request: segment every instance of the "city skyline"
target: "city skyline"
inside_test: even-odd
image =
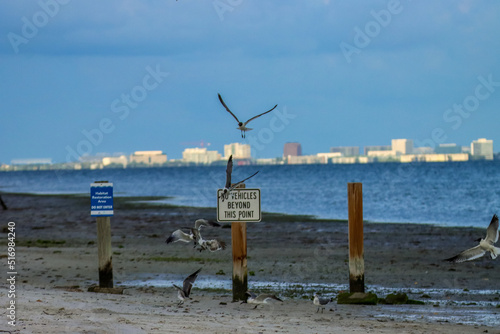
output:
[[[65,162],[101,152],[133,152],[146,149],[166,151],[173,159],[181,159],[184,143],[204,141],[221,151],[225,143],[242,139],[232,117],[219,102],[217,94],[221,94],[232,111],[245,120],[278,104],[275,110],[253,121],[242,143],[252,145],[254,158],[281,156],[283,144],[288,141],[301,142],[304,153],[328,152],[331,145],[352,146],[382,145],[394,138],[413,138],[416,146],[435,147],[442,143],[466,143],[481,136],[500,142],[497,126],[500,122],[500,40],[496,36],[500,23],[496,15],[500,10],[500,4],[495,2],[397,1],[332,2],[328,0],[273,2],[229,2],[224,10],[210,2],[175,1],[161,2],[86,1],[82,2],[51,0],[27,1],[23,0],[0,3],[0,88],[3,94],[0,127],[0,162],[7,163],[15,159],[49,158],[57,162]]]
[[[351,146],[331,147],[329,152],[318,152],[314,154],[303,155],[300,142],[286,142],[283,146],[283,153],[281,157],[267,158],[253,158],[250,144],[232,143],[224,145],[224,155],[215,150],[210,150],[206,147],[198,147],[186,148],[182,153],[182,159],[168,159],[167,154],[161,150],[149,151],[136,151],[130,154],[120,153],[109,154],[103,153],[92,156],[83,156],[77,161],[62,163],[55,163],[50,159],[27,159],[11,162],[11,165],[0,163],[0,171],[18,170],[20,166],[32,167],[47,165],[56,166],[56,169],[81,169],[86,168],[95,169],[108,168],[112,167],[117,168],[159,166],[186,165],[207,165],[224,163],[232,155],[234,160],[244,160],[238,164],[326,164],[330,163],[339,164],[386,162],[438,162],[500,159],[500,153],[494,153],[493,139],[479,138],[471,142],[469,146],[460,146],[454,143],[441,144],[435,149],[428,147],[414,147],[413,139],[391,139],[391,145],[365,146],[362,155],[359,146]]]

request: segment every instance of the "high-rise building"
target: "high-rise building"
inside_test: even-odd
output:
[[[493,160],[493,140],[488,140],[484,138],[479,139],[471,142],[471,155],[474,159],[478,159]]]
[[[301,144],[296,142],[289,142],[284,144],[284,151],[283,155],[286,159],[289,156],[301,156],[302,154]]]
[[[341,153],[343,157],[344,156],[358,156],[360,151],[360,150],[358,146],[345,146],[343,147],[331,147],[330,149],[330,153]]]
[[[412,154],[413,152],[413,140],[409,139],[392,139],[392,145],[391,143],[392,151],[393,151],[398,155],[403,155]]]
[[[249,144],[231,143],[232,144],[224,145],[224,154],[225,158],[229,158],[230,155],[232,155],[234,160],[235,159],[250,159],[251,157],[251,147]]]

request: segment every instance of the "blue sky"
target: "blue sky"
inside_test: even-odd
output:
[[[500,3],[491,1],[306,1],[192,0],[110,1],[41,0],[37,1],[0,1],[0,88],[2,92],[0,127],[0,163],[22,158],[51,158],[57,162],[71,161],[84,154],[162,150],[171,158],[181,158],[183,149],[210,142],[210,148],[223,153],[223,144],[238,142],[251,144],[254,158],[281,156],[284,142],[300,141],[305,155],[328,151],[331,146],[389,145],[392,138],[412,138],[417,146],[434,146],[440,143],[456,143],[464,146],[481,137],[494,140],[496,152],[500,144],[500,19]],[[242,139],[233,119],[218,102],[217,93],[221,93],[226,103],[238,117],[245,120],[278,104],[276,110],[249,124],[255,129]]]

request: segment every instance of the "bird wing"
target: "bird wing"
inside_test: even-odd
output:
[[[229,189],[231,190],[235,189],[238,185],[243,183],[245,181],[251,178],[256,175],[259,171],[256,172],[250,176],[248,177],[243,180],[239,181],[239,182],[232,185]]]
[[[200,242],[202,239],[201,234],[199,230],[200,229],[191,228],[192,236],[193,234],[193,239],[195,243],[200,243]]]
[[[485,240],[491,244],[492,245],[498,241],[499,235],[499,220],[497,215],[495,214],[492,219],[487,229],[487,232]]]
[[[186,242],[190,242],[194,240],[192,234],[188,234],[183,232],[183,231],[179,229],[175,231],[167,238],[166,242],[167,244],[170,243],[179,241]]]
[[[459,263],[461,262],[473,260],[479,258],[484,255],[486,251],[478,245],[478,246],[468,249],[453,257],[444,260],[446,261],[454,263]]]
[[[197,219],[195,222],[195,229],[200,230],[200,227],[203,226],[219,227],[221,225],[214,221],[209,221],[205,219]]]
[[[173,285],[174,287],[181,291],[183,291],[180,287],[174,284]]]
[[[318,297],[320,305],[327,305],[331,300],[331,298],[319,297]]]
[[[221,103],[224,107],[235,119],[239,124],[241,122],[238,119],[231,111],[227,106],[223,100],[220,94],[218,94],[218,97]]]
[[[225,188],[228,189],[231,187],[231,178],[232,170],[233,166],[232,155],[231,155],[228,160],[226,171],[226,181]]]
[[[270,294],[262,294],[258,296],[257,299],[263,301],[263,302],[267,300],[268,299],[272,299],[277,300],[283,302],[282,300],[274,295]]]
[[[276,104],[273,108],[265,112],[251,118],[244,123],[244,125],[245,127],[247,123],[248,124],[251,121],[261,116],[270,112],[276,108],[277,106]]]
[[[189,297],[192,286],[194,283],[196,279],[198,274],[201,271],[202,267],[195,272],[187,277],[183,282],[183,290],[187,298],[188,297]]]

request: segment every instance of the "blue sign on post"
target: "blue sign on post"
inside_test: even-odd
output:
[[[91,216],[96,217],[104,217],[113,216],[113,183],[102,183],[92,183],[90,188],[91,206]]]

